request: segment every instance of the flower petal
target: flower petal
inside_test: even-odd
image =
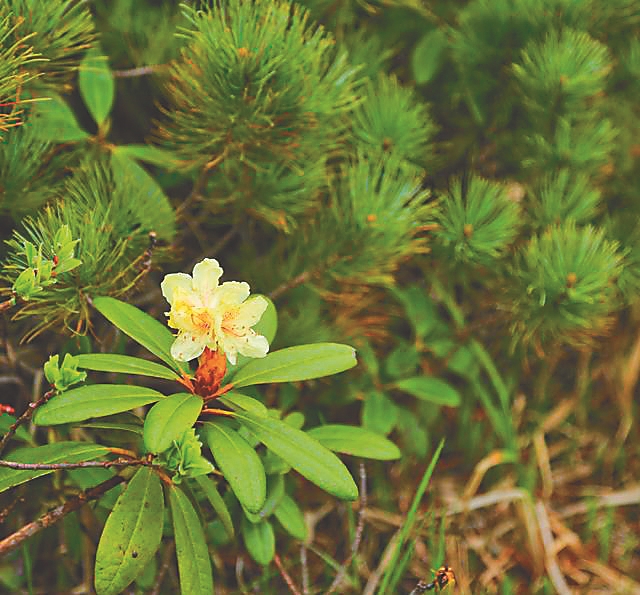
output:
[[[258,323],[265,311],[268,305],[267,300],[261,296],[257,295],[252,297],[251,297],[239,306],[238,318],[241,319],[243,324],[249,327],[251,327]]]
[[[171,347],[171,354],[177,361],[190,361],[200,356],[203,352],[206,345],[207,339],[207,335],[194,335],[187,333],[179,333]]]
[[[207,296],[211,295],[218,286],[219,280],[223,273],[223,270],[220,266],[217,260],[206,258],[194,266],[193,273],[193,288],[201,297],[204,302],[207,298]]]
[[[209,303],[209,307],[213,309],[224,309],[230,306],[237,306],[246,300],[250,294],[250,288],[247,282],[243,282],[229,281],[224,283],[217,288],[213,294],[212,299]]]
[[[238,347],[238,352],[246,357],[259,358],[265,357],[269,350],[269,344],[267,340],[264,336],[257,334],[252,331],[252,333],[242,338],[243,339]]]
[[[190,275],[183,273],[173,273],[165,276],[161,284],[162,294],[171,305],[174,301],[174,299],[176,290],[182,293],[192,293],[193,281]]]

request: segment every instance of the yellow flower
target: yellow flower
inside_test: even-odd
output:
[[[161,285],[162,293],[172,307],[167,314],[169,326],[179,332],[171,348],[172,357],[180,361],[189,361],[201,355],[206,347],[224,352],[231,364],[236,364],[238,353],[250,357],[265,357],[269,347],[266,337],[257,334],[251,327],[259,321],[267,306],[267,301],[261,296],[250,297],[250,286],[244,282],[226,282],[220,285],[218,283],[223,271],[216,259],[205,259],[194,266],[192,278],[189,274],[179,273],[166,275]]]

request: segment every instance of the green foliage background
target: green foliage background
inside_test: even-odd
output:
[[[286,412],[296,407],[313,423],[356,423],[396,440],[405,455],[396,465],[370,467],[369,506],[401,513],[439,439],[447,439],[434,480],[449,479],[455,490],[447,503],[435,486],[427,492],[413,538],[424,545],[410,565],[411,547],[383,582],[388,593],[408,591],[434,568],[457,547],[461,591],[544,592],[559,588],[539,547],[540,529],[530,525],[536,502],[550,509],[577,503],[591,511],[567,523],[597,561],[637,580],[640,572],[638,535],[638,500],[628,513],[597,505],[597,494],[636,485],[639,472],[636,387],[640,233],[638,116],[640,3],[636,0],[476,0],[462,1],[390,0],[212,1],[97,0],[93,2],[0,0],[0,201],[3,292],[10,301],[14,283],[26,266],[25,241],[54,258],[56,231],[67,224],[83,265],[60,275],[56,283],[5,311],[3,360],[10,386],[2,400],[20,411],[32,400],[33,373],[53,352],[125,351],[123,336],[114,336],[91,309],[91,296],[104,295],[129,299],[159,319],[167,308],[158,288],[163,272],[188,271],[203,257],[218,258],[228,279],[242,279],[277,303],[280,325],[274,348],[316,341],[345,341],[357,347],[360,365],[339,380],[270,390],[269,404]],[[494,579],[484,579],[482,553],[470,547],[464,518],[439,527],[428,512],[461,506],[476,494],[508,487],[523,491],[515,527],[496,548],[526,548],[529,557]],[[1,567],[0,580],[18,590],[44,580],[68,591],[79,579],[81,521],[73,517],[65,527],[69,558],[39,576],[15,571],[21,555],[26,569],[52,560],[43,545],[55,541],[49,534]],[[330,584],[331,560],[344,558],[351,535],[326,540],[310,572],[321,593]],[[213,528],[209,536],[222,592],[235,592],[235,548],[220,545]],[[392,532],[369,524],[360,557],[376,569]],[[53,481],[43,502],[31,498],[9,522],[15,527],[58,499],[71,482]],[[265,592],[285,592],[274,567],[254,567],[247,578]],[[551,488],[549,476],[573,465],[576,458],[589,468],[589,475]],[[362,593],[368,579],[357,565],[349,566],[343,592]],[[277,538],[282,558],[298,555],[291,538]],[[619,549],[606,546],[619,525]],[[592,572],[585,589],[601,580]],[[38,441],[56,440],[32,431]]]

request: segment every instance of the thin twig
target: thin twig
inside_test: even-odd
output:
[[[281,295],[290,290],[308,281],[311,277],[311,272],[306,271],[302,273],[282,284],[270,293],[269,296],[273,301],[277,300]]]
[[[303,595],[309,595],[309,574],[307,554],[307,548],[306,543],[303,543],[301,547],[300,556],[301,569],[302,591]]]
[[[235,236],[239,229],[239,225],[234,225],[221,237],[211,250],[210,253],[214,255],[219,254],[229,241]]]
[[[283,579],[286,583],[290,590],[293,595],[301,595],[300,591],[298,590],[291,577],[287,572],[283,565],[281,560],[277,552],[274,557],[274,560]]]
[[[367,506],[367,498],[366,471],[364,463],[360,462],[359,466],[360,488],[360,504],[358,514],[357,524],[353,542],[351,548],[351,552],[349,556],[342,566],[326,594],[331,595],[341,583],[347,570],[348,566],[357,554],[362,538],[364,528],[365,516],[365,510]]]
[[[41,516],[41,517],[23,527],[11,535],[0,541],[0,557],[4,556],[19,547],[25,540],[29,538],[59,521],[70,513],[79,509],[85,504],[93,500],[98,499],[114,487],[125,481],[123,477],[116,475],[92,488],[86,490],[73,497],[63,504]]]
[[[156,580],[152,589],[149,595],[159,595],[162,584],[171,564],[175,547],[175,541],[171,540],[165,547],[162,558],[162,562],[158,572]]]
[[[90,461],[70,463],[66,462],[46,464],[36,463],[23,463],[4,460],[0,460],[0,466],[17,470],[59,470],[98,467],[103,468],[152,465],[147,459],[127,459],[119,458],[111,461]]]
[[[34,402],[30,402],[26,410],[9,428],[6,434],[4,434],[0,440],[0,455],[3,452],[8,442],[12,438],[19,427],[30,421],[37,408],[38,408],[47,402],[51,397],[55,395],[56,390],[52,389],[44,394],[41,398]]]
[[[113,71],[113,76],[117,78],[130,78],[143,76],[150,75],[163,69],[168,66],[165,64],[158,64],[154,65],[150,65],[137,67],[129,69],[117,70]]]
[[[200,197],[202,192],[205,187],[213,169],[219,165],[227,156],[228,148],[225,148],[221,154],[204,165],[190,193],[186,198],[176,209],[176,217],[180,216],[194,200]]]

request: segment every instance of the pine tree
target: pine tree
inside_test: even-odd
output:
[[[13,436],[25,443],[6,458],[28,464],[81,463],[111,455],[103,469],[77,468],[48,482],[42,500],[30,483],[11,531],[69,493],[104,485],[104,507],[95,511],[102,527],[109,510],[128,527],[126,514],[106,490],[126,482],[126,493],[153,494],[154,515],[166,491],[183,592],[207,593],[211,576],[189,565],[190,557],[209,567],[209,554],[239,532],[252,559],[265,567],[275,558],[274,518],[297,540],[306,536],[291,466],[332,495],[349,500],[352,484],[330,485],[319,472],[284,457],[274,436],[260,424],[267,407],[283,435],[318,425],[308,435],[342,453],[390,460],[399,444],[405,470],[426,458],[439,438],[448,438],[442,457],[462,454],[466,502],[474,493],[495,460],[512,466],[504,481],[523,494],[531,582],[549,580],[561,592],[568,580],[549,571],[531,530],[532,497],[552,498],[544,466],[546,425],[554,401],[569,393],[578,426],[588,431],[608,385],[624,385],[615,413],[607,414],[611,455],[600,466],[621,476],[634,474],[632,380],[623,371],[635,343],[640,267],[637,92],[640,69],[640,4],[635,0],[478,0],[428,3],[411,0],[242,0],[153,1],[0,0],[0,211],[4,225],[1,270],[7,370],[23,384],[24,369],[44,367],[52,390],[36,397],[24,390],[4,404],[26,415],[13,430],[11,415],[0,416],[4,450]],[[270,386],[263,396],[211,391],[229,420],[199,433],[201,404],[184,397],[172,414],[154,394],[170,380],[196,395],[228,369],[204,351],[197,373],[177,363],[146,313],[159,320],[167,308],[160,291],[160,272],[187,271],[214,258],[267,299],[259,331],[271,340],[271,352],[308,343],[355,345],[360,366],[333,380]],[[45,423],[69,388],[85,379],[83,370],[157,376],[151,389],[132,382],[131,405],[93,423],[81,418]],[[152,589],[153,562],[162,537],[161,524],[137,563],[113,561],[108,539],[99,545],[95,587],[101,594],[136,581],[141,589]],[[245,482],[213,452],[220,478],[208,483],[212,461],[200,454],[203,441],[221,453],[231,445],[266,484]],[[410,549],[399,539],[394,566],[380,578],[388,593],[399,591]],[[143,432],[160,415],[185,421],[185,431],[167,440]],[[0,469],[0,489],[4,491],[52,470]],[[141,445],[164,466],[157,474],[138,457],[136,474],[122,461]],[[50,570],[28,579],[72,589],[75,577]],[[141,345],[169,366],[164,371],[117,357],[142,354]],[[229,360],[228,378],[241,378],[247,362],[240,350],[238,364]],[[429,537],[432,556],[444,549],[444,523],[440,540]],[[378,470],[381,494],[395,489]],[[190,530],[198,533],[191,552],[183,551]],[[113,540],[115,521],[107,521],[104,532]],[[37,401],[36,426],[24,431],[33,413]],[[223,578],[228,563],[214,558]],[[330,588],[313,568],[320,589]],[[75,519],[64,530],[78,533]],[[69,441],[62,456],[55,445]]]

